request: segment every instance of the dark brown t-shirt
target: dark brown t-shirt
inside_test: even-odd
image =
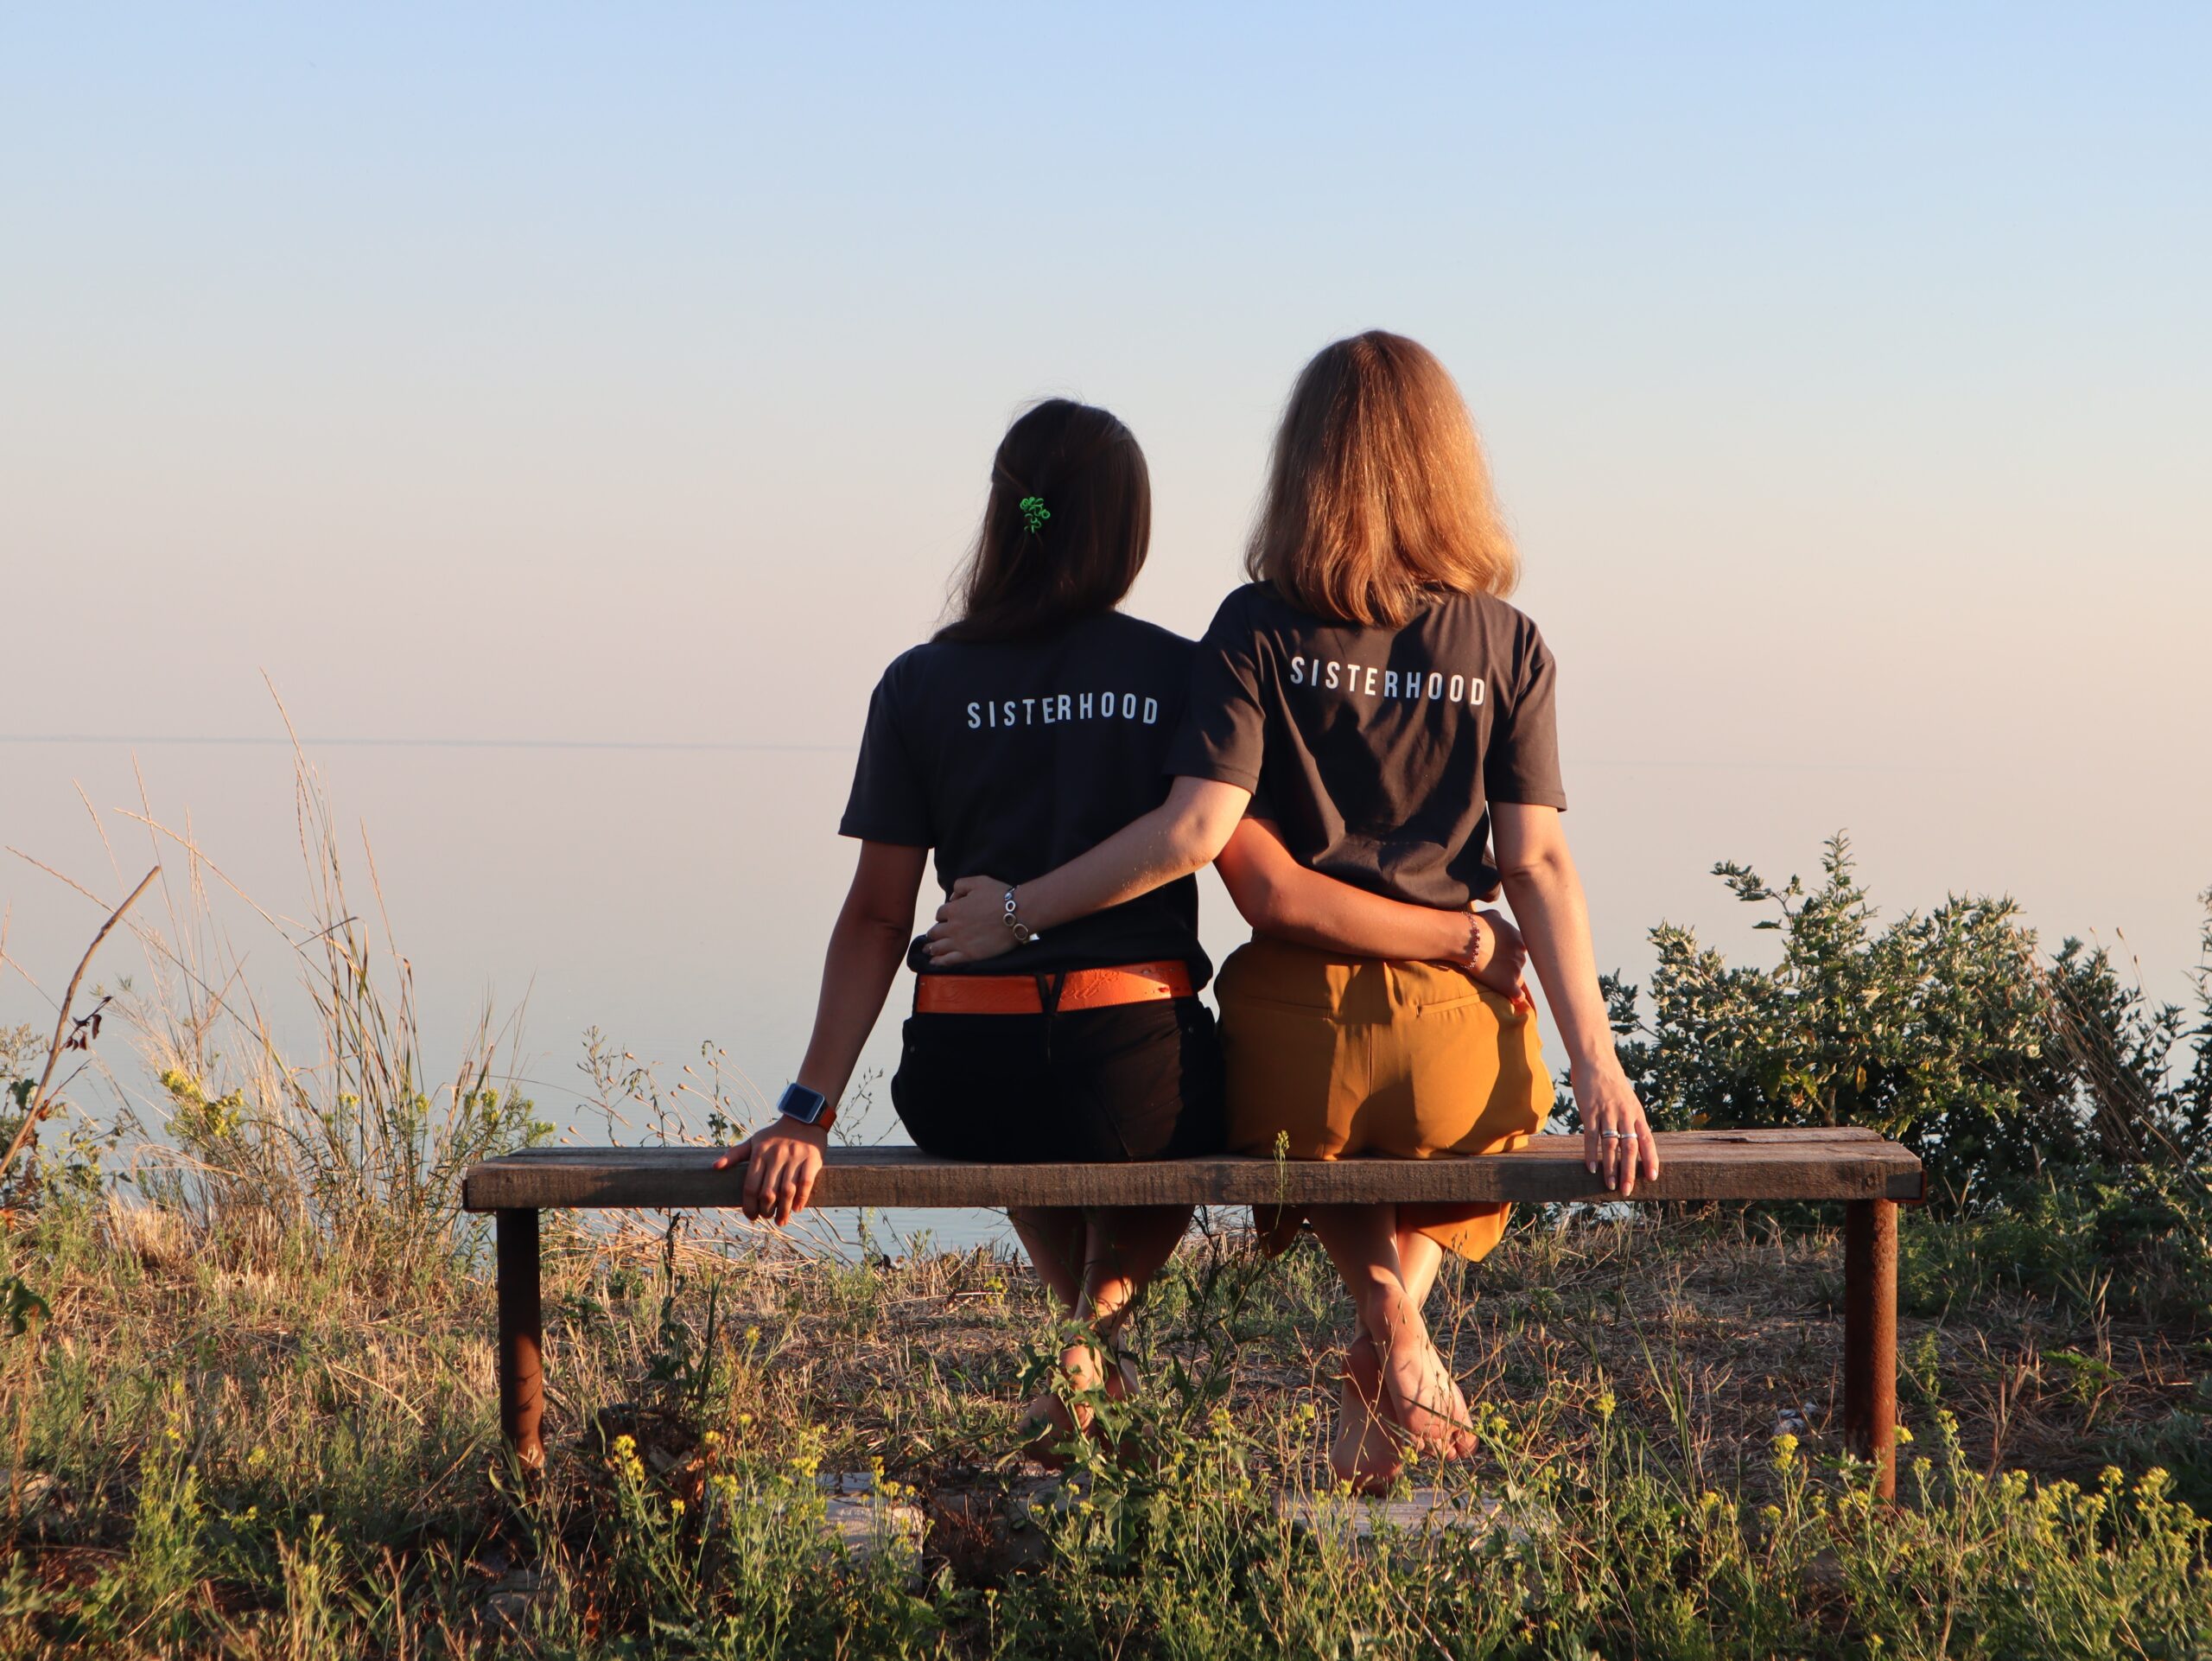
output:
[[[1554,663],[1532,620],[1504,601],[1486,595],[1440,593],[1400,630],[1329,622],[1293,607],[1269,584],[1252,583],[1227,596],[1199,646],[1187,717],[1168,755],[1172,773],[1235,784],[1255,791],[1255,811],[1279,824],[1290,853],[1311,869],[1361,888],[1416,904],[1455,909],[1495,888],[1498,876],[1488,856],[1489,804],[1500,801],[1564,808],[1554,720]]]
[[[961,876],[988,875],[1012,884],[1031,881],[1082,853],[1164,801],[1173,780],[1165,764],[1189,690],[1194,644],[1177,634],[1116,612],[1089,617],[1042,639],[999,642],[929,641],[892,662],[874,693],[842,835],[935,850],[938,875],[946,890]],[[982,963],[931,972],[1022,974],[1167,959],[1185,961],[1198,985],[1211,972],[1197,936],[1197,883],[1186,877],[1126,903],[1046,931],[1039,942]],[[918,973],[928,967],[918,940],[907,960]]]

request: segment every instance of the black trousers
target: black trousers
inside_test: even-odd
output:
[[[1221,1151],[1226,1136],[1221,1046],[1211,1011],[1194,997],[1038,1015],[915,1014],[905,1024],[901,1060],[890,1086],[893,1106],[916,1145],[934,1155],[966,1160],[1033,1163],[1109,1161],[1192,1156]]]

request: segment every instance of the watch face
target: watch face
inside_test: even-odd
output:
[[[818,1122],[827,1104],[826,1098],[820,1093],[794,1083],[788,1085],[779,1104],[779,1112],[803,1123],[811,1124]]]

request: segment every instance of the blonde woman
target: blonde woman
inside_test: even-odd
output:
[[[1264,1154],[1286,1141],[1292,1158],[1472,1156],[1513,1148],[1541,1127],[1553,1100],[1531,1002],[1518,986],[1472,983],[1465,966],[1344,950],[1300,933],[1284,869],[1321,875],[1453,920],[1502,881],[1563,1040],[1584,1125],[1586,1163],[1625,1194],[1660,1169],[1642,1106],[1618,1065],[1594,966],[1584,896],[1560,821],[1565,805],[1554,724],[1554,663],[1534,622],[1504,601],[1519,573],[1472,422],[1448,372],[1416,342],[1377,331],[1330,345],[1301,373],[1285,412],[1246,566],[1253,582],[1225,600],[1201,645],[1183,727],[1167,758],[1177,781],[1162,806],[1057,869],[1013,888],[985,875],[957,885],[930,939],[932,961],[951,968],[1002,954],[1021,928],[1044,930],[1135,898],[1214,859],[1256,936],[1224,964],[1217,985],[1226,1058],[1230,1147]],[[1363,1488],[1388,1483],[1408,1441],[1448,1454],[1468,1451],[1465,1403],[1430,1340],[1421,1311],[1446,1251],[1478,1259],[1503,1233],[1504,1206],[1314,1207],[1307,1219],[1345,1280],[1357,1313],[1332,1464]]]

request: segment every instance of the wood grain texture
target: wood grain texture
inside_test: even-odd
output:
[[[1580,1136],[1545,1136],[1511,1153],[1471,1158],[1283,1161],[1240,1156],[1110,1164],[1011,1164],[941,1161],[907,1147],[831,1148],[815,1191],[815,1206],[996,1207],[1014,1205],[1270,1204],[1504,1200],[1544,1203],[1618,1200],[1584,1168]],[[1634,1200],[1919,1200],[1923,1185],[1918,1157],[1870,1130],[1847,1127],[1830,1130],[1697,1131],[1661,1134],[1662,1178],[1637,1187]],[[530,1151],[471,1166],[464,1177],[464,1206],[473,1212],[538,1208],[705,1209],[737,1204],[744,1172],[713,1170],[716,1149],[563,1148]]]

